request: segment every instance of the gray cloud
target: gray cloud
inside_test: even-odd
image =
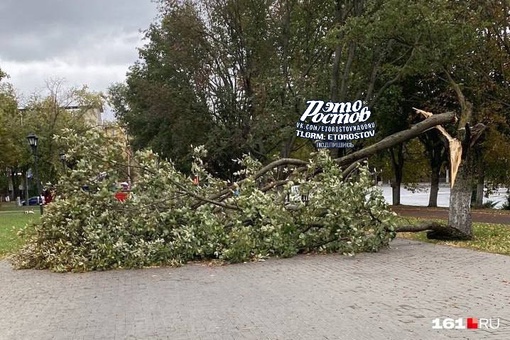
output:
[[[70,85],[88,84],[92,90],[104,91],[110,83],[123,80],[128,67],[137,59],[137,47],[141,46],[142,30],[146,30],[157,15],[156,4],[148,0],[2,0],[0,4],[0,68],[11,76],[10,81],[24,93],[29,93],[44,85],[44,81],[50,78],[65,78]]]

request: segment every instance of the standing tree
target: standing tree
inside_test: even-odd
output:
[[[27,194],[19,192],[18,188],[22,187],[26,188],[26,171],[28,170],[31,159],[28,148],[24,148],[26,141],[21,135],[25,131],[22,129],[23,123],[23,119],[18,110],[18,100],[15,92],[11,84],[7,82],[2,82],[2,77],[8,77],[0,71],[0,164],[0,168],[6,169],[5,193],[9,195],[12,200],[18,196],[22,197]],[[19,176],[20,172],[23,176]]]
[[[189,167],[191,151],[190,145],[205,144],[209,152],[208,164],[215,172],[228,179],[237,168],[232,160],[247,152],[263,162],[278,154],[287,158],[293,150],[296,138],[293,128],[295,117],[300,113],[307,98],[315,96],[327,98],[330,51],[323,41],[332,23],[328,10],[331,2],[323,0],[316,2],[290,0],[253,2],[249,1],[209,0],[200,2],[162,2],[161,21],[153,24],[146,32],[147,44],[140,51],[140,59],[129,71],[126,84],[117,84],[110,89],[110,97],[118,118],[127,125],[135,148],[150,147],[165,157],[171,157],[181,170]]]

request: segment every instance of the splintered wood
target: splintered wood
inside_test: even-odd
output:
[[[457,138],[453,138],[442,126],[438,125],[434,127],[443,134],[446,138],[448,142],[449,146],[451,177],[451,187],[453,187],[458,171],[461,161],[462,151],[462,147],[461,143]],[[418,109],[414,108],[417,112],[421,114],[426,118],[427,118],[433,115],[432,113]]]

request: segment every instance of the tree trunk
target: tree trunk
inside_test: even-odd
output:
[[[475,207],[480,208],[484,207],[483,206],[484,186],[484,178],[483,176],[479,176],[477,181],[476,192],[475,203]]]
[[[24,192],[24,201],[25,199],[28,203],[29,195],[29,184],[27,170],[23,170],[23,174]]]
[[[454,185],[451,189],[450,198],[449,217],[448,226],[435,228],[437,227],[432,226],[428,228],[427,236],[429,239],[452,240],[469,240],[473,238],[472,228],[471,205],[471,196],[472,188],[471,184],[472,174],[470,170],[470,163],[464,162],[460,166]],[[397,231],[401,231],[399,228]]]
[[[400,144],[394,148],[390,148],[390,152],[392,164],[392,166],[394,173],[394,178],[391,183],[392,191],[392,205],[401,205],[400,198],[400,191],[403,175],[404,158],[403,151],[403,144]]]
[[[477,157],[477,180],[476,193],[474,206],[478,208],[479,208],[483,207],[484,185],[485,178],[484,169],[484,165],[481,156],[478,149],[476,153]]]
[[[472,192],[475,167],[474,157],[472,152],[474,147],[486,128],[484,124],[479,123],[472,128],[466,123],[465,129],[459,132],[463,136],[462,140],[461,161],[456,176],[452,175],[453,186],[450,195],[449,224],[451,232],[446,233],[438,231],[430,231],[427,237],[437,239],[446,239],[467,240],[472,239],[473,235],[472,230],[471,205]]]
[[[433,166],[431,170],[430,191],[428,207],[437,207],[437,202],[439,189],[440,171],[440,166]]]
[[[392,190],[392,205],[396,206],[401,204],[401,194],[400,196],[401,181],[396,180],[392,180],[391,184]]]
[[[471,207],[472,185],[471,179],[472,175],[469,164],[465,164],[468,162],[464,162],[460,166],[455,182],[451,190],[450,198],[449,221],[449,225],[453,228],[459,231],[462,239],[472,239],[472,226]]]
[[[16,196],[15,191],[15,184],[13,179],[12,170],[8,175],[8,182],[7,187],[8,185],[8,190],[10,198],[11,201],[15,200]],[[11,189],[12,187],[12,191]]]
[[[453,184],[450,195],[449,226],[454,231],[451,233],[445,233],[433,231],[428,233],[428,238],[443,239],[472,239],[473,235],[472,230],[471,203],[472,191],[472,184],[474,165],[473,161],[474,157],[470,155],[475,144],[485,130],[486,126],[480,123],[476,125],[471,130],[470,125],[473,120],[473,104],[467,100],[462,91],[461,87],[452,77],[449,71],[444,70],[450,84],[457,95],[461,110],[458,126],[457,135],[457,140],[462,142],[461,154],[452,155],[452,149],[450,149],[450,156],[461,156],[458,171],[456,175],[452,173],[452,178]]]
[[[436,129],[428,132],[419,138],[425,147],[425,152],[428,157],[431,170],[430,179],[430,190],[428,207],[437,207],[437,203],[439,188],[440,173],[442,165],[447,161],[447,148],[445,148],[445,142],[449,143],[443,134],[437,129]]]
[[[11,168],[11,173],[12,191],[13,196],[12,199],[14,200],[19,196],[20,196],[19,184],[19,179],[17,175],[17,169],[13,168]]]

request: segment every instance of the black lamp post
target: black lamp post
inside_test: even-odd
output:
[[[34,155],[35,178],[37,185],[37,189],[38,201],[40,208],[40,212],[42,216],[43,213],[43,206],[41,196],[42,195],[41,184],[38,176],[37,155],[37,149],[38,137],[34,134],[32,133],[27,136],[27,138],[30,146]],[[27,197],[27,205],[28,203],[29,199]]]

